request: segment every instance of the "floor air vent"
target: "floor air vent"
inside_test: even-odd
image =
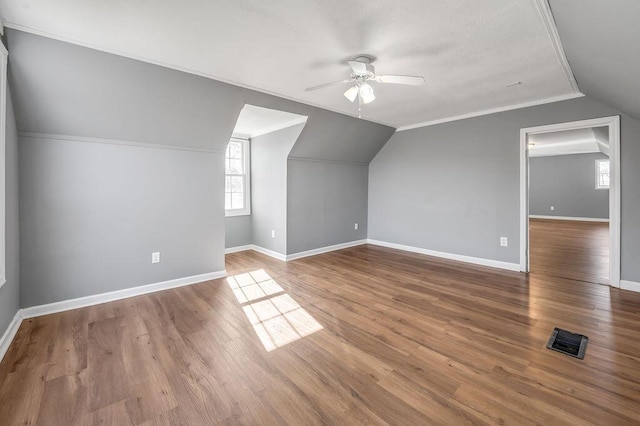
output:
[[[553,350],[581,359],[584,359],[586,348],[588,341],[588,337],[580,334],[576,334],[556,327],[547,343],[547,348]]]

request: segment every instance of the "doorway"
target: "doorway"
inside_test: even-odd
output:
[[[539,226],[545,223],[538,223],[534,230],[536,238],[543,236],[545,231],[551,239],[556,238],[563,232],[568,233],[573,232],[583,232],[596,239],[590,243],[597,244],[608,243],[608,284],[614,287],[620,287],[620,118],[616,116],[590,120],[586,120],[520,129],[520,271],[529,273],[532,254],[529,224],[529,218],[531,203],[530,155],[534,156],[534,147],[529,144],[535,140],[551,139],[553,134],[558,134],[562,132],[584,132],[598,128],[600,132],[607,135],[609,144],[604,150],[608,151],[609,159],[609,195],[608,199],[609,209],[609,217],[608,236],[603,236],[603,231],[607,232],[602,224],[593,226],[580,226],[578,221],[561,223],[554,220],[555,225],[565,229],[561,231],[555,231],[548,226]],[[563,217],[559,214],[555,213],[548,215],[553,218]],[[535,220],[544,220],[546,215],[538,215],[543,217]],[[548,206],[553,213],[554,205]],[[576,145],[568,148],[576,149]],[[594,161],[594,171],[597,166]]]

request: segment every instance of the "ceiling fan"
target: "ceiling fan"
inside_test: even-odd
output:
[[[375,98],[373,87],[369,84],[370,82],[399,84],[418,86],[424,84],[424,77],[420,76],[394,75],[376,75],[374,66],[371,57],[365,56],[360,56],[348,62],[351,69],[351,74],[348,78],[338,81],[323,84],[307,88],[307,92],[318,90],[337,85],[350,83],[354,84],[344,92],[344,96],[353,103],[357,98],[359,102],[359,106],[372,102]]]

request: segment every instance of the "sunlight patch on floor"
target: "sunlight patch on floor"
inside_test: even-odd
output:
[[[251,272],[228,277],[227,281],[229,285],[266,350],[270,351],[300,339],[324,328],[303,308],[274,280],[263,270],[257,270]]]

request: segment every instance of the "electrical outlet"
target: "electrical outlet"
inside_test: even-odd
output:
[[[505,247],[509,246],[508,245],[508,238],[506,237],[500,237],[500,246]]]
[[[160,263],[160,252],[153,252],[151,262],[154,263]]]
[[[272,230],[271,233],[271,237],[274,238],[275,238],[275,230]]]
[[[555,207],[554,206],[550,206],[550,210],[553,211],[555,210]]]
[[[359,224],[357,223],[355,223],[354,228],[356,230],[360,229],[359,228]]]

